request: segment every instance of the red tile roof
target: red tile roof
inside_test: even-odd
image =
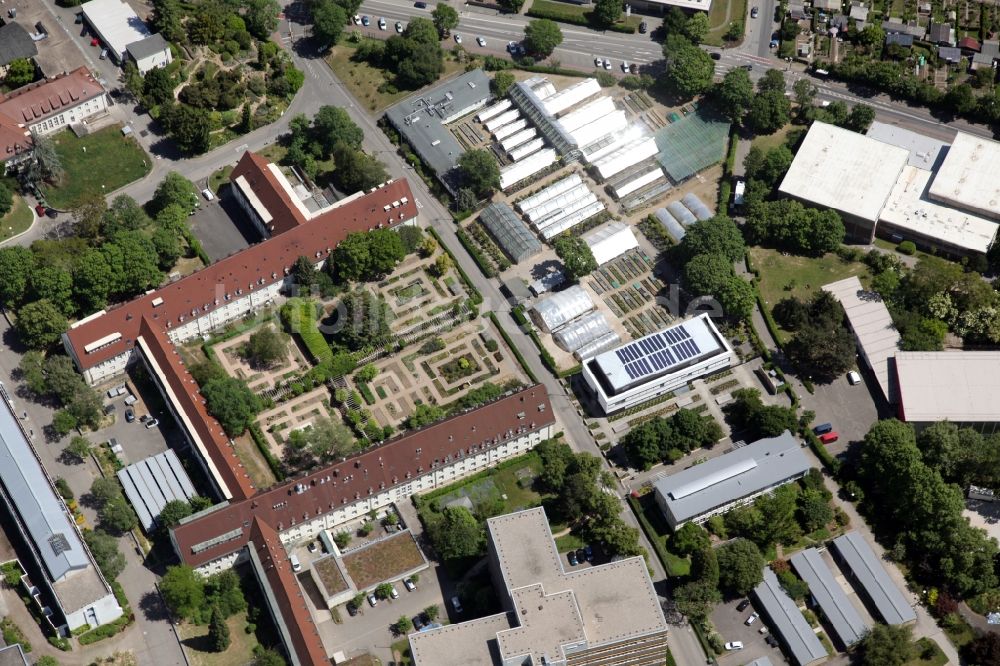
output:
[[[260,518],[254,520],[250,532],[250,539],[270,588],[279,613],[288,633],[289,649],[294,651],[300,663],[309,666],[317,666],[331,664],[305,599],[302,589],[296,579],[285,550],[276,531]]]
[[[306,221],[305,217],[289,196],[286,189],[281,185],[270,169],[266,160],[257,154],[247,151],[230,175],[230,182],[235,183],[238,177],[243,176],[260,201],[272,215],[271,234],[276,235],[292,229]]]
[[[981,48],[979,41],[974,38],[970,37],[962,37],[958,42],[957,46],[960,48],[977,52],[979,52]]]
[[[134,346],[141,320],[147,316],[153,325],[170,329],[209,313],[217,306],[226,302],[225,296],[252,291],[282,279],[299,256],[326,257],[349,233],[369,230],[417,217],[417,209],[408,181],[400,179],[281,234],[221,260],[202,270],[110,310],[69,330],[65,336],[76,351],[82,369],[88,369],[129,350]],[[86,345],[117,332],[122,338],[90,353],[83,352]],[[406,197],[407,203],[386,212],[383,207]],[[161,298],[163,303],[155,307],[152,302]]]
[[[0,163],[10,160],[31,147],[33,142],[29,131],[24,125],[8,115],[0,111]]]
[[[238,551],[247,544],[251,521],[256,518],[265,522],[280,532],[368,496],[407,482],[441,465],[553,423],[554,418],[546,389],[541,385],[535,385],[488,404],[410,433],[344,461],[262,492],[249,499],[233,503],[172,529],[172,538],[183,563],[198,567]],[[239,536],[195,553],[193,547],[224,534],[242,529]]]
[[[62,74],[50,79],[29,84],[0,97],[0,112],[26,124],[33,124],[44,120],[68,108],[76,106],[106,93],[103,87],[84,66],[70,72]]]

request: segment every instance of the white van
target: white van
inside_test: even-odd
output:
[[[206,188],[202,190],[202,194],[204,198],[208,201],[212,201],[215,197],[211,190],[207,188]]]
[[[302,568],[301,564],[296,554],[291,554],[289,557],[290,563],[291,561],[293,572],[299,572]]]

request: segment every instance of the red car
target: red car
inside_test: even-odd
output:
[[[820,441],[824,444],[830,444],[837,441],[839,438],[839,433],[835,432],[829,432],[824,434],[819,437]]]

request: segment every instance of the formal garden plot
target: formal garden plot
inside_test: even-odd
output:
[[[286,341],[283,352],[274,362],[263,364],[250,357],[247,349],[250,339],[261,327],[256,327],[215,346],[216,358],[229,375],[239,378],[245,381],[250,389],[255,392],[274,388],[279,384],[297,376],[310,367],[304,355],[294,342]],[[261,326],[273,326],[272,322],[266,322]]]
[[[328,387],[322,386],[281,404],[274,408],[261,414],[257,421],[268,441],[271,452],[279,459],[285,459],[287,439],[292,432],[310,427],[317,419],[330,417],[333,413],[330,408],[331,396]]]

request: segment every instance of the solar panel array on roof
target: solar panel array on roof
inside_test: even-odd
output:
[[[630,378],[636,380],[649,375],[661,372],[701,354],[700,349],[682,324],[646,337],[615,351]]]

